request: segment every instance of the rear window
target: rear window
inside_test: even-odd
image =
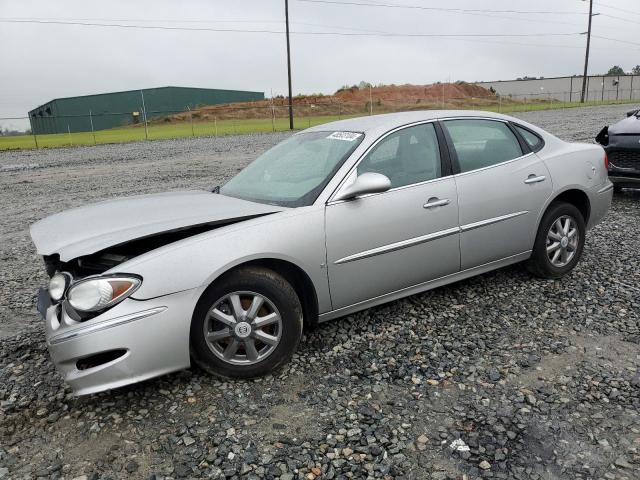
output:
[[[532,151],[536,152],[540,150],[544,146],[544,142],[541,137],[529,130],[525,128],[518,125],[514,125],[514,126],[518,132],[523,138],[527,144],[528,144]]]

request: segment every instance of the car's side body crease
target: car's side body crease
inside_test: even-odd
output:
[[[335,261],[334,264],[338,265],[396,251],[449,236],[461,232],[463,232],[490,225],[523,215],[529,214],[529,211],[522,211],[491,218],[470,224],[443,230],[426,235],[416,237],[371,249],[341,258]]]
[[[355,261],[379,255],[396,251],[449,236],[457,233],[460,231],[459,227],[454,227],[429,234],[413,238],[368,250],[342,258],[334,262],[336,265]]]
[[[518,211],[520,212],[515,212],[496,217],[491,218],[467,224],[460,227],[460,231],[464,232],[472,230],[497,223],[511,219],[519,216],[528,214],[528,211]]]

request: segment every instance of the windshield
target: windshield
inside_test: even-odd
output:
[[[293,136],[275,146],[260,156],[222,187],[220,189],[220,194],[257,202],[289,207],[309,206],[313,203],[340,166],[363,140],[365,134],[352,132],[337,132],[326,131],[301,133]]]

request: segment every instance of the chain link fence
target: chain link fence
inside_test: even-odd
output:
[[[284,131],[289,130],[289,108],[285,98],[279,98],[246,104],[213,105],[192,110],[172,111],[96,112],[88,111],[84,114],[54,115],[39,120],[41,125],[48,121],[60,133],[40,134],[36,131],[24,134],[0,136],[0,150],[30,148],[42,148],[83,145],[92,145],[133,141]],[[600,90],[598,97],[591,96],[584,105],[575,99],[575,92],[542,92],[538,94],[448,97],[444,87],[441,99],[433,97],[397,100],[377,98],[374,88],[367,102],[342,102],[320,96],[295,98],[293,108],[295,129],[302,129],[340,119],[391,112],[440,109],[474,109],[505,113],[547,109],[634,102],[628,98],[620,98],[619,90]],[[17,120],[29,121],[29,117],[0,118],[0,124]],[[113,128],[101,129],[100,124],[119,125]],[[107,117],[110,122],[103,122]]]

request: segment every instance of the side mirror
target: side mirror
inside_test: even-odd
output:
[[[391,181],[384,175],[372,172],[367,172],[358,176],[353,183],[342,190],[333,200],[343,200],[352,199],[363,195],[384,192],[391,188]]]

